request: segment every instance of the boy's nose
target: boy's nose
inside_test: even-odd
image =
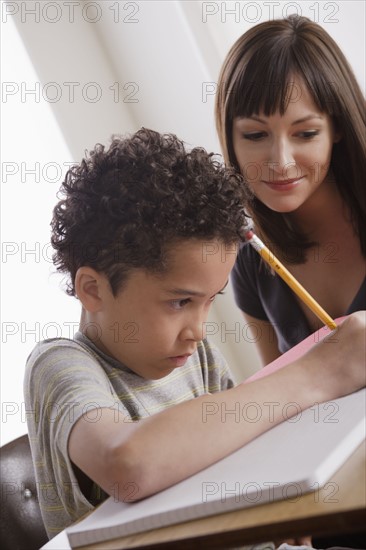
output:
[[[195,315],[190,318],[189,322],[187,322],[185,326],[181,332],[181,336],[182,340],[191,340],[197,342],[201,341],[205,336],[205,326],[204,319],[199,315]]]

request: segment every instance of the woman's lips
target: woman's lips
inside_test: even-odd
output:
[[[279,191],[287,191],[292,189],[296,187],[303,177],[302,175],[301,177],[297,178],[290,179],[284,180],[276,180],[270,181],[262,180],[267,186],[274,190]]]

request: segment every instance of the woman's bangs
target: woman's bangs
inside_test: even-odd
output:
[[[229,103],[231,112],[228,113],[229,118],[242,117],[249,117],[254,114],[257,115],[261,113],[266,116],[270,116],[279,111],[283,115],[289,103],[290,99],[292,93],[297,93],[294,89],[294,76],[296,72],[294,64],[289,56],[277,56],[276,61],[272,55],[267,59],[257,60],[250,62],[244,71],[238,71],[238,77],[233,79],[234,83],[232,87],[229,91]]]

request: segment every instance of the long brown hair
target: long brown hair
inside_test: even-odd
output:
[[[267,117],[278,111],[283,115],[289,100],[289,87],[294,77],[298,75],[305,83],[318,109],[331,116],[337,130],[343,136],[333,147],[330,169],[340,193],[350,212],[352,223],[361,243],[362,252],[366,257],[365,220],[365,169],[366,161],[365,101],[352,69],[338,46],[322,27],[306,18],[295,15],[284,19],[268,21],[257,25],[241,36],[231,48],[223,64],[219,78],[215,109],[216,125],[225,161],[229,165],[240,171],[233,147],[233,119],[239,116],[249,117],[262,111]],[[256,228],[264,240],[272,245],[281,256],[291,263],[305,262],[305,250],[313,244],[294,227],[287,215],[275,212],[253,196],[246,206]],[[287,253],[296,250],[295,255]]]

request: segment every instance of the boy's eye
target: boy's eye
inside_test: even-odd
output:
[[[318,135],[320,131],[316,130],[310,130],[308,131],[299,132],[298,135],[301,138],[306,139],[310,139]]]
[[[185,299],[174,300],[170,301],[170,303],[171,307],[176,310],[180,310],[181,309],[190,302],[191,302],[191,298],[187,298]]]
[[[244,139],[245,139],[253,141],[258,141],[266,136],[265,132],[248,132],[242,134]]]

